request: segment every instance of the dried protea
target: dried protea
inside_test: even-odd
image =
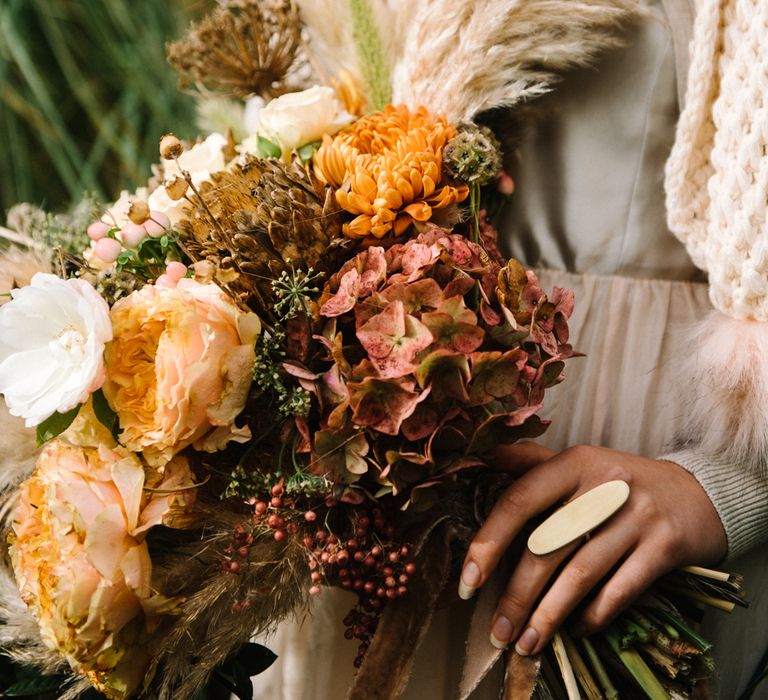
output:
[[[476,184],[482,186],[487,184],[497,176],[502,166],[501,145],[489,128],[469,123],[459,125],[457,134],[447,144],[443,153],[443,161],[446,171],[453,177],[471,185]]]
[[[289,268],[326,270],[343,243],[341,236],[341,218],[331,190],[322,184],[298,162],[289,164],[276,160],[267,160],[248,157],[240,164],[213,176],[212,181],[201,185],[200,193],[207,206],[198,206],[192,210],[189,218],[178,225],[184,248],[194,261],[206,260],[213,264],[219,280],[227,283],[245,302],[259,307],[272,296],[270,281]]]
[[[255,212],[255,225],[268,231],[271,243],[285,261],[293,262],[301,267],[312,266],[323,270],[322,263],[330,245],[341,236],[342,223],[333,192],[296,161],[289,165],[277,160],[261,161],[262,175],[253,192],[259,203]]]
[[[301,29],[298,11],[290,0],[277,0],[267,3],[256,0],[225,0],[221,5],[191,28],[185,37],[167,46],[168,60],[180,75],[180,84],[183,89],[195,87],[245,98],[255,94],[268,99],[300,87],[291,84],[292,78],[303,63]]]

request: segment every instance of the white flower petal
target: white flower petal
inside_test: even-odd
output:
[[[108,305],[86,281],[75,279],[63,280],[53,275],[38,272],[33,278],[30,285],[14,292],[12,300],[0,308],[0,389],[12,414],[24,418],[28,427],[36,426],[55,412],[70,410],[85,400],[103,378],[104,367],[103,356],[104,345],[113,337]]]

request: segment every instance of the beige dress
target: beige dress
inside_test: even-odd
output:
[[[684,408],[680,406],[675,359],[688,352],[683,331],[710,310],[706,285],[681,246],[665,228],[663,166],[670,149],[679,110],[675,77],[675,56],[670,33],[661,13],[647,18],[628,33],[626,46],[607,55],[597,68],[572,75],[554,93],[541,101],[542,115],[520,145],[514,202],[500,227],[506,251],[538,269],[544,287],[561,286],[575,290],[576,310],[571,323],[573,345],[587,357],[570,361],[565,382],[547,394],[545,414],[554,421],[541,441],[557,449],[580,443],[605,446],[652,457],[663,455],[682,426]],[[271,700],[342,700],[351,680],[355,645],[343,641],[341,619],[354,599],[338,590],[321,595],[312,621],[301,627],[287,625],[270,644],[281,657],[274,667],[257,679],[255,697]],[[710,622],[707,631],[716,646],[721,687],[718,697],[733,700],[749,679],[765,645],[768,596],[763,595],[759,581],[767,579],[762,551],[731,565],[748,574],[746,585],[754,601],[752,610]],[[418,654],[414,673],[404,698],[408,700],[455,699],[462,668],[470,600],[437,613],[427,640]],[[501,671],[496,668],[472,696],[473,700],[498,698]]]

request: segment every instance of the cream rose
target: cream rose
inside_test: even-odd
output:
[[[148,285],[116,303],[112,309],[114,340],[106,349],[107,380],[104,385],[104,393],[120,420],[121,442],[134,451],[140,451],[150,464],[160,466],[188,445],[210,452],[223,449],[230,440],[243,442],[250,438],[249,428],[235,425],[235,419],[244,407],[251,381],[255,357],[254,342],[261,327],[255,314],[244,314],[215,284],[203,285],[189,279],[182,279],[174,289]]]
[[[321,140],[324,134],[332,135],[354,120],[353,116],[346,112],[337,97],[334,88],[316,86],[303,91],[286,94],[274,99],[261,109],[258,119],[259,125],[258,130],[260,134],[279,145],[286,157],[294,150],[306,144]]]
[[[91,285],[81,279],[64,280],[51,274],[36,273],[29,286],[11,291],[12,301],[0,307],[0,390],[12,415],[25,418],[27,428],[36,426],[56,412],[65,412],[86,401],[90,393],[100,387],[104,379],[104,344],[113,338],[108,306]]]
[[[47,444],[40,455],[34,475],[21,485],[19,503],[14,513],[10,552],[21,596],[36,614],[44,642],[63,656],[75,671],[87,675],[93,684],[112,698],[125,698],[141,683],[151,660],[146,644],[158,615],[177,604],[150,591],[152,566],[144,535],[152,526],[162,523],[172,510],[189,505],[192,481],[187,461],[179,457],[166,466],[163,482],[157,484],[158,496],[145,496],[145,472],[137,457],[122,447],[86,448],[58,439]]]

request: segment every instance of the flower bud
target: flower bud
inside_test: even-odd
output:
[[[186,276],[187,268],[183,263],[176,261],[172,261],[166,265],[166,275],[173,280],[177,282]]]
[[[95,243],[94,253],[102,262],[111,263],[115,262],[122,251],[122,246],[120,242],[113,238],[102,238]]]
[[[105,237],[110,228],[109,224],[99,221],[90,224],[87,228],[87,234],[90,239],[94,241],[97,241]]]
[[[147,234],[145,227],[129,222],[120,230],[120,238],[125,245],[130,248],[137,248],[142,241],[146,238]]]
[[[146,202],[139,200],[134,200],[131,204],[128,210],[128,217],[133,224],[140,225],[144,224],[149,219],[150,211],[148,204]]]
[[[144,227],[151,238],[159,238],[170,228],[171,224],[169,217],[164,212],[152,210],[149,214],[149,219],[144,223]]]
[[[158,277],[155,282],[155,286],[159,288],[171,289],[175,289],[177,285],[177,281],[172,279],[171,277],[164,273],[159,276]]]
[[[498,176],[496,182],[497,189],[502,194],[509,196],[513,194],[515,190],[515,184],[513,178],[509,174],[502,170]]]
[[[173,134],[170,133],[165,135],[161,138],[159,148],[161,157],[166,160],[171,160],[179,157],[184,151],[184,147],[181,141]]]
[[[188,183],[182,176],[176,176],[165,184],[165,188],[168,195],[172,200],[177,201],[184,197],[188,189]]]

